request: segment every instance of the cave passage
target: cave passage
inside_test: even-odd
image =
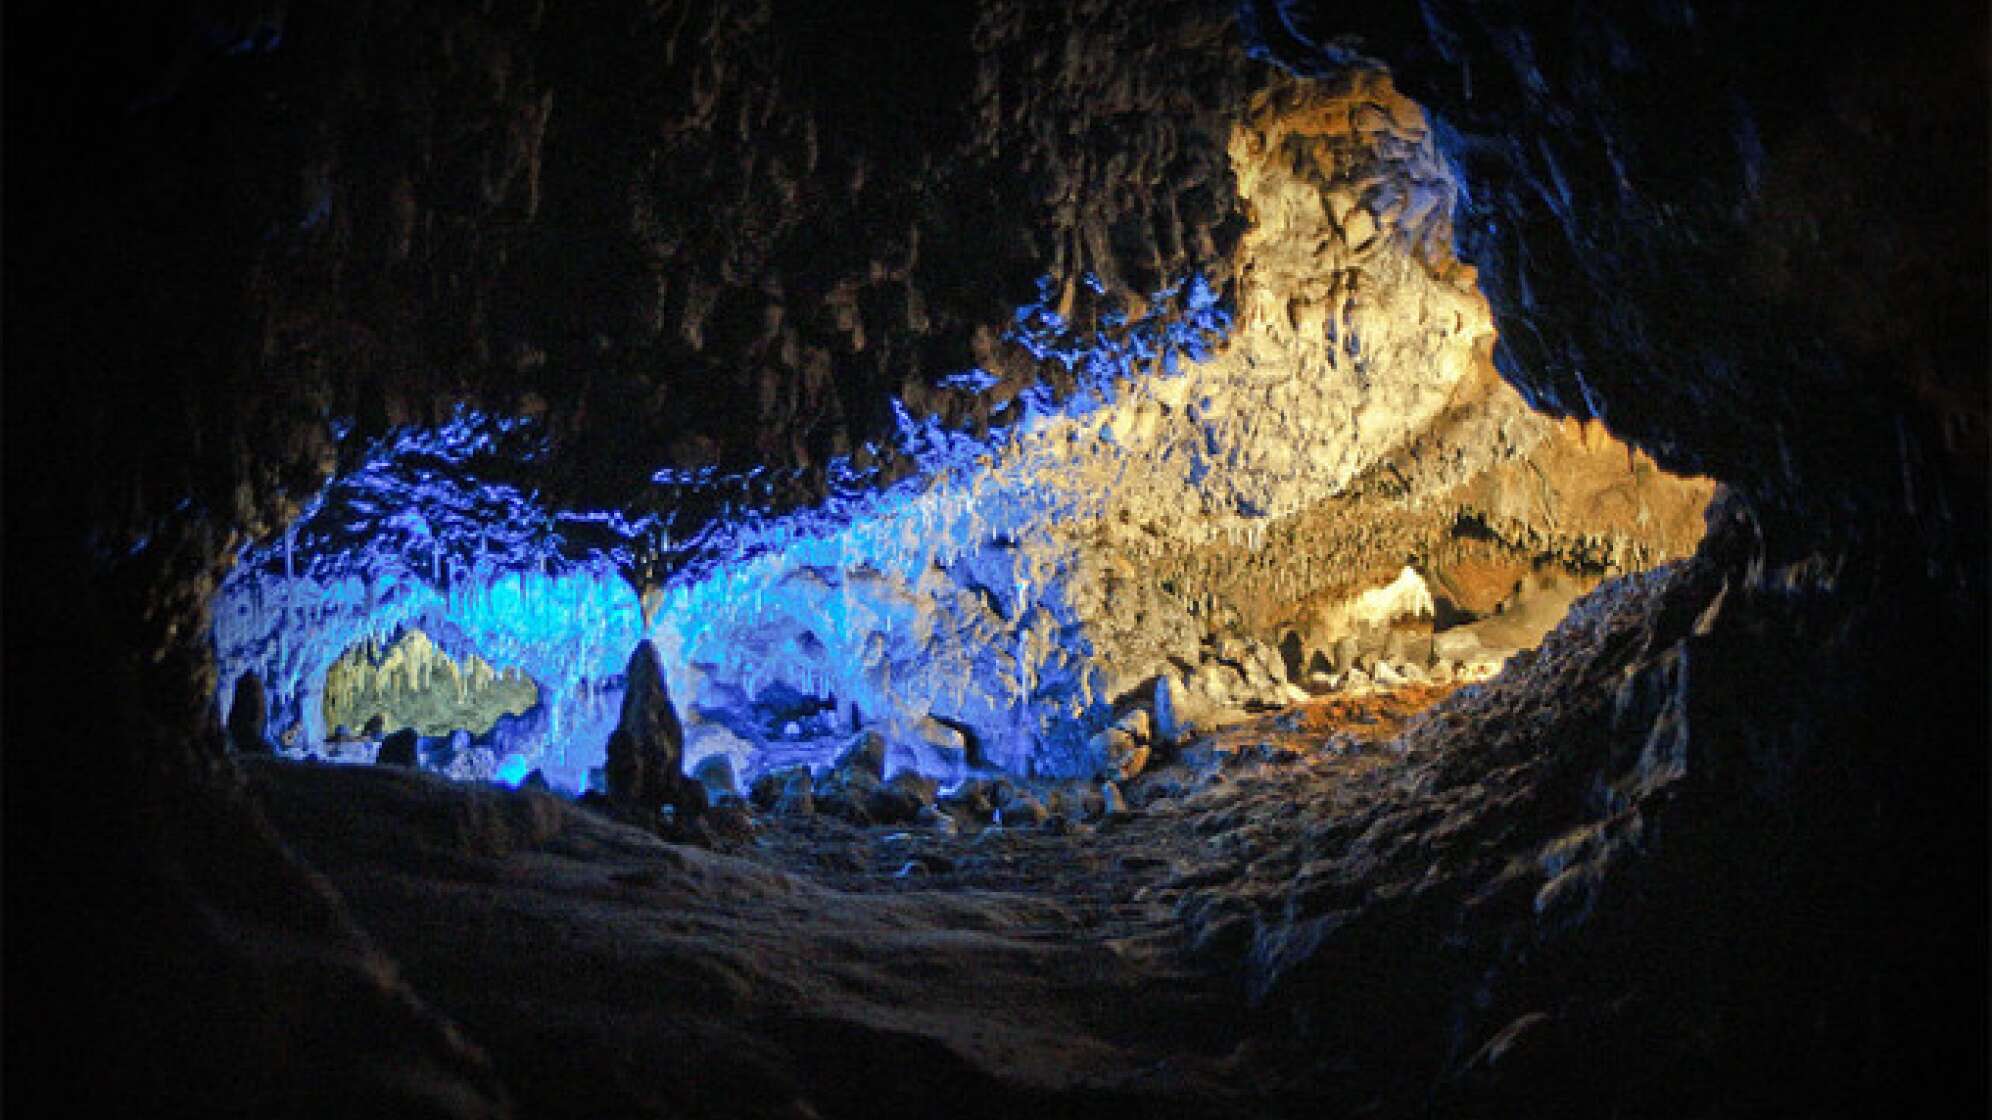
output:
[[[8,331],[8,688],[7,1113],[1031,1120],[1894,1115],[1917,1084],[1969,1115],[1986,1086],[1988,626],[1987,4],[1952,0],[1915,13],[1803,4],[1328,3],[1324,0],[611,0],[610,4],[51,4],[12,52]]]
[[[783,506],[778,471],[656,467],[645,495],[621,508],[577,508],[554,502],[558,451],[534,422],[464,410],[443,426],[404,428],[368,446],[278,539],[247,549],[221,594],[214,630],[223,686],[252,671],[271,688],[274,730],[308,752],[373,717],[353,708],[349,649],[425,632],[471,663],[516,667],[538,692],[496,731],[499,752],[571,792],[597,781],[630,649],[652,641],[684,729],[684,768],[721,755],[741,783],[792,764],[826,767],[860,730],[885,740],[888,773],[909,768],[951,789],[972,776],[1131,777],[1130,756],[1330,692],[1485,679],[1601,580],[1691,553],[1712,483],[1671,476],[1591,423],[1554,422],[1532,411],[1492,367],[1493,323],[1473,270],[1452,256],[1455,183],[1422,111],[1378,72],[1359,71],[1337,83],[1289,83],[1258,94],[1228,143],[1240,204],[1248,220],[1226,288],[1193,274],[1133,300],[1088,273],[1076,288],[1046,279],[1001,336],[1011,358],[1041,371],[1026,389],[978,367],[944,379],[944,388],[987,409],[986,433],[952,427],[895,401],[895,444],[829,462],[822,498]],[[906,467],[893,479],[869,466],[889,457]],[[1127,719],[1139,707],[1150,730],[1130,736]],[[400,715],[438,734],[448,720]]]

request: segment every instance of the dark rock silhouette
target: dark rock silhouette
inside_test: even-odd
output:
[[[618,724],[607,742],[606,777],[611,800],[655,815],[665,805],[691,804],[686,794],[690,782],[682,773],[683,730],[663,677],[661,663],[654,645],[646,639],[637,645],[628,662],[625,689]]]
[[[412,728],[401,728],[390,734],[383,740],[376,760],[376,765],[414,768],[419,765],[419,737]]]
[[[267,737],[267,699],[261,680],[253,673],[244,673],[236,682],[227,724],[229,746],[237,753],[250,754],[267,754],[273,751]]]

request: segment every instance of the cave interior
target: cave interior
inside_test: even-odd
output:
[[[1987,1086],[1988,418],[1987,12],[1967,2],[1882,14],[1780,4],[1031,0],[617,0],[599,5],[252,3],[10,9],[7,41],[6,1100],[23,1113],[771,1116],[1869,1115],[1932,1093],[1967,1113]]]

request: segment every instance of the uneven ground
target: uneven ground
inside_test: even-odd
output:
[[[1238,974],[1189,941],[1175,905],[1201,880],[1213,814],[1240,791],[1263,796],[1301,783],[1338,801],[1370,798],[1400,764],[1382,740],[1444,689],[1423,686],[1403,693],[1326,699],[1226,730],[1129,787],[1137,809],[1070,828],[993,829],[950,836],[926,828],[857,828],[831,817],[758,817],[758,836],[721,853],[667,843],[550,795],[457,784],[401,769],[253,762],[252,777],[280,830],[336,885],[357,918],[403,966],[409,982],[485,1047],[527,1115],[933,1115],[943,1102],[949,1115],[1075,1114],[1117,1104],[1155,1115],[1263,1114],[1267,1085],[1247,1074],[1247,1012]]]

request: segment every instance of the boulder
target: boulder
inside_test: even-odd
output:
[[[902,727],[895,728],[885,754],[884,771],[894,773],[910,770],[943,781],[958,781],[969,767],[969,746],[965,735],[958,729],[926,715]]]
[[[1155,738],[1162,743],[1179,743],[1196,734],[1207,706],[1191,692],[1174,673],[1160,675],[1155,684],[1153,712]]]
[[[858,827],[867,827],[873,823],[872,808],[870,793],[875,791],[856,790],[846,787],[832,787],[821,790],[814,797],[813,802],[815,813],[839,819]]]
[[[756,833],[755,824],[747,807],[736,799],[715,805],[697,817],[692,833],[693,840],[708,848],[731,847],[751,843]]]
[[[413,768],[418,765],[419,736],[412,728],[402,728],[387,736],[382,743],[376,759],[377,765]]]
[[[473,748],[450,754],[443,767],[444,774],[453,780],[464,782],[490,782],[498,779],[500,763],[495,751],[489,748]]]
[[[812,776],[807,765],[797,765],[764,772],[755,778],[750,787],[749,800],[754,807],[764,812],[773,811],[791,786],[800,778],[805,791],[813,788]]]
[[[267,698],[261,679],[254,672],[244,672],[236,681],[227,723],[227,737],[231,749],[240,754],[271,754],[274,750],[267,737]]]
[[[1113,725],[1115,729],[1122,731],[1137,741],[1145,742],[1153,736],[1153,721],[1147,708],[1136,707],[1123,714]]]
[[[1053,791],[1051,809],[1054,814],[1075,819],[1094,819],[1104,815],[1104,798],[1099,786],[1083,781],[1074,781],[1063,784]]]
[[[694,765],[691,776],[704,787],[709,800],[716,803],[722,798],[733,798],[739,796],[738,782],[732,758],[726,753],[714,753],[706,756]]]
[[[863,800],[863,808],[870,823],[893,825],[912,823],[918,819],[923,806],[915,793],[897,785],[888,785],[872,790]]]
[[[694,784],[685,779],[681,769],[684,735],[663,677],[660,660],[654,645],[648,639],[639,642],[631,655],[625,674],[626,685],[617,726],[607,743],[606,773],[609,796],[616,801],[653,812],[682,799]]]
[[[1127,811],[1127,806],[1124,796],[1116,783],[1110,781],[1103,784],[1101,788],[1102,802],[1102,815],[1111,817],[1123,814]]]
[[[945,800],[950,812],[965,821],[979,826],[988,822],[999,807],[996,796],[1000,788],[1007,799],[1010,787],[1007,781],[987,779],[971,779],[960,786]]]
[[[886,740],[876,730],[866,730],[857,735],[840,749],[831,768],[833,778],[847,783],[855,779],[870,778],[874,784],[883,781],[888,750]]]
[[[1095,755],[1101,762],[1101,773],[1111,780],[1120,781],[1129,780],[1141,773],[1150,758],[1151,748],[1116,726],[1096,735],[1093,740]]]
[[[1017,829],[1033,827],[1043,824],[1051,815],[1048,809],[1034,797],[1028,794],[1017,793],[999,810],[998,819],[1004,829]]]
[[[697,723],[685,728],[683,754],[681,766],[684,773],[696,776],[700,767],[710,759],[721,757],[727,759],[736,778],[750,771],[758,752],[753,744],[735,734],[724,725],[713,723]]]
[[[940,783],[931,777],[912,771],[903,771],[894,775],[887,783],[886,788],[902,792],[911,796],[923,807],[934,805]]]
[[[791,816],[811,816],[816,812],[813,790],[813,775],[805,765],[789,769],[773,807],[776,815]]]

